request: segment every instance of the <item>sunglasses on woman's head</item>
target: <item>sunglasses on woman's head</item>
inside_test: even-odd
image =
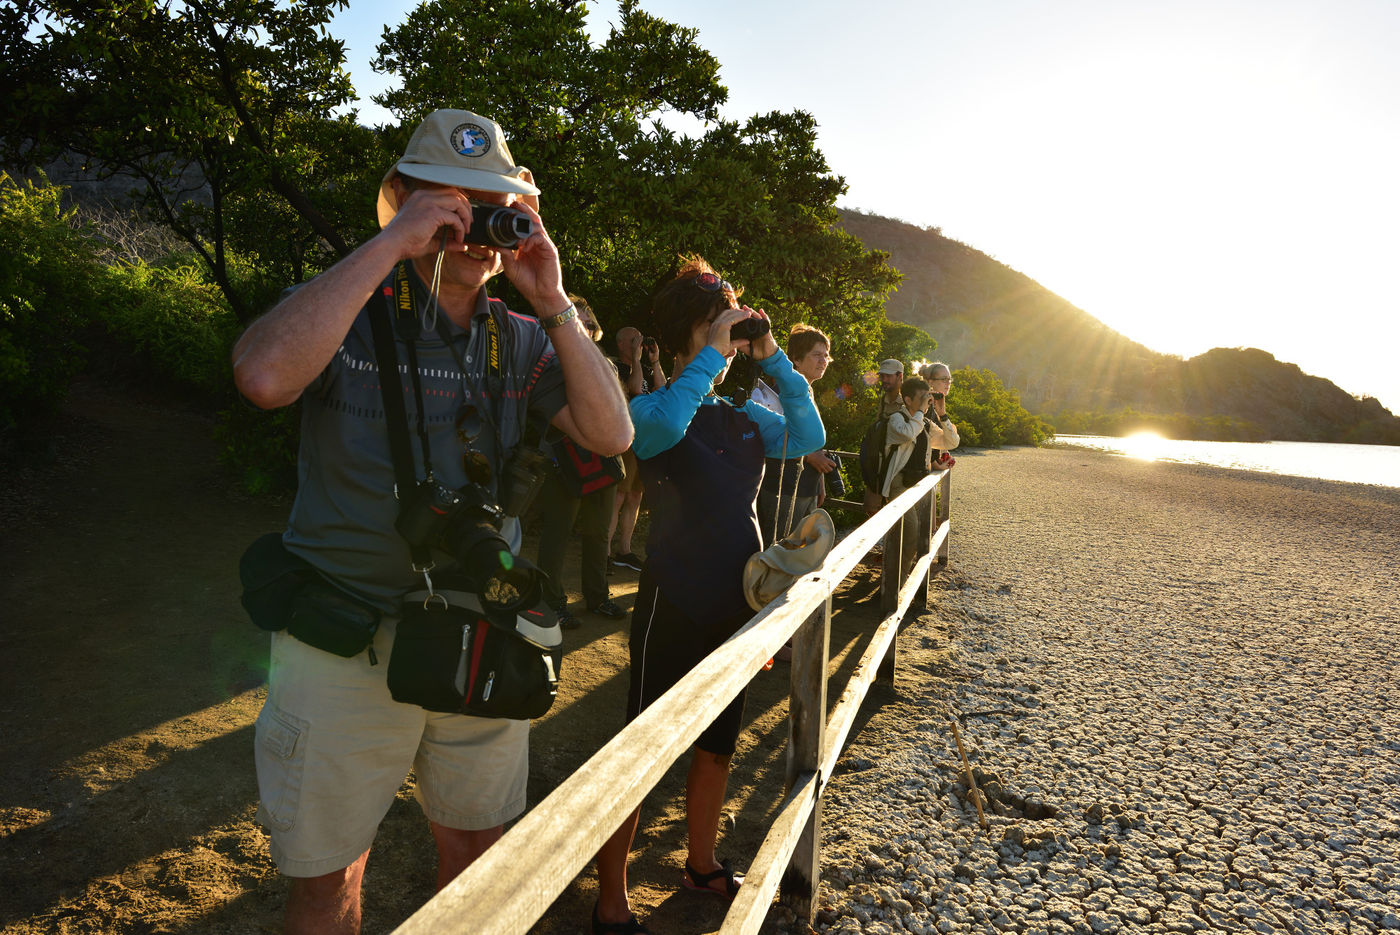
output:
[[[728,292],[733,292],[733,286],[713,272],[705,272],[694,278],[693,282],[703,291],[707,293]]]

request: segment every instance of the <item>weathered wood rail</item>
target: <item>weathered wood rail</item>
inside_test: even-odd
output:
[[[619,733],[516,824],[475,863],[395,930],[406,935],[526,932],[591,861],[602,844],[720,712],[789,638],[793,640],[785,798],[724,921],[722,934],[756,933],[777,894],[800,917],[812,920],[820,875],[821,795],[872,682],[894,679],[897,631],[910,607],[925,608],[934,569],[946,565],[950,524],[950,478],[947,470],[929,475],[837,543],[820,568],[798,580]],[[835,704],[828,706],[828,667],[833,591],[883,537],[885,559],[881,577],[881,621]]]

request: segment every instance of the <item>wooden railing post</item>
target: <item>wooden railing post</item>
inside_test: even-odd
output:
[[[883,614],[889,614],[898,608],[900,588],[906,571],[904,557],[906,536],[912,536],[912,524],[906,511],[886,534],[882,554],[881,585],[881,609]],[[888,653],[880,660],[876,680],[892,686],[895,678],[896,638],[890,642]]]
[[[951,513],[951,470],[948,470],[935,488],[938,493],[938,502],[936,528],[949,521]],[[942,541],[937,552],[937,563],[940,568],[946,567],[949,556],[949,542],[950,536],[945,536]]]
[[[932,549],[932,541],[941,524],[941,500],[939,492],[942,479],[930,490],[926,503],[920,505],[920,516],[925,522],[923,533],[920,537],[920,557],[926,554]],[[933,582],[935,563],[931,562],[925,577],[924,600],[925,611],[932,605]]]
[[[801,775],[818,771],[825,755],[824,745],[827,705],[827,667],[829,655],[831,600],[829,593],[824,604],[794,633],[790,680],[789,740],[786,765],[786,788],[791,791]],[[821,814],[820,781],[818,776],[818,795],[780,884],[780,901],[809,925],[814,921],[820,877]]]

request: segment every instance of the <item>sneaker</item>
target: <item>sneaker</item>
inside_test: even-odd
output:
[[[614,555],[611,560],[612,564],[619,567],[623,567],[640,572],[642,569],[642,560],[633,552],[628,552]]]
[[[621,607],[611,600],[605,600],[605,601],[593,607],[589,608],[589,612],[605,617],[613,619],[620,619],[626,616],[626,612]]]
[[[581,626],[581,621],[569,612],[566,605],[552,608],[556,615],[557,621],[561,628],[565,630],[570,630],[575,629]]]

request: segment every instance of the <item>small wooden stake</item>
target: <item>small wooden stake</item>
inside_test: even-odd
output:
[[[972,797],[978,813],[980,826],[984,831],[988,830],[988,824],[980,801],[981,795],[975,781],[969,761],[964,748],[956,718],[952,718],[951,722],[958,751],[962,761]]]

